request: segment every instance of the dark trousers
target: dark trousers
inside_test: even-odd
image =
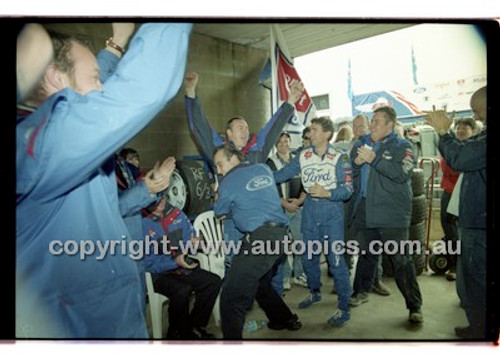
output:
[[[169,297],[169,307],[168,311],[169,325],[169,334],[173,335],[177,333],[181,336],[187,335],[192,327],[206,327],[207,325],[217,297],[221,286],[221,279],[217,275],[197,267],[188,274],[163,273],[154,282],[155,291]],[[189,311],[190,299],[194,291],[195,297],[195,302],[191,312]]]
[[[444,240],[447,241],[453,241],[453,244],[456,244],[458,240],[458,219],[455,215],[447,213],[446,210],[451,196],[452,195],[444,191],[443,191],[441,199],[441,214],[440,212],[441,225],[445,235]],[[453,272],[456,265],[456,255],[450,255],[452,262],[450,268]],[[452,247],[455,249],[455,246]]]
[[[354,284],[354,293],[369,292],[373,282],[378,261],[379,255],[370,253],[368,248],[368,244],[373,241],[378,240],[384,243],[387,241],[394,241],[398,242],[408,240],[408,228],[377,228],[373,229],[364,229],[360,234],[365,243],[360,243],[360,248],[367,252],[359,256]],[[421,307],[422,299],[413,262],[410,255],[404,252],[400,252],[393,255],[388,255],[390,261],[393,267],[394,277],[398,288],[405,299],[407,309],[417,309]],[[375,245],[378,251],[379,246]]]
[[[284,323],[292,318],[293,314],[283,300],[271,286],[271,280],[284,253],[282,242],[287,230],[283,228],[265,228],[261,227],[246,237],[242,238],[241,251],[233,258],[231,266],[225,277],[220,299],[221,313],[221,322],[224,339],[241,339],[246,314],[255,299],[264,311],[270,322],[280,324]],[[276,254],[263,253],[264,249],[257,246],[265,246],[266,241],[273,243],[273,250]],[[279,243],[279,248],[274,249],[274,243]]]
[[[370,251],[370,244],[374,250],[382,250],[382,245],[373,244],[373,241],[379,241],[383,244],[389,241],[394,241],[400,246],[400,241],[407,241],[409,238],[409,228],[367,228],[365,220],[365,203],[364,198],[359,205],[355,221],[358,231],[360,253],[357,266],[353,289],[354,293],[369,292],[373,284],[379,255],[370,252],[380,252],[378,251]],[[405,251],[400,250],[395,254],[387,254],[393,267],[394,278],[398,288],[405,299],[407,309],[417,309],[421,307],[422,299],[413,262],[410,255]]]
[[[457,280],[464,288],[463,295],[459,294],[470,325],[474,329],[484,335],[486,322],[486,229],[470,229],[460,228],[459,230],[461,245],[461,252],[458,257],[457,274]],[[459,287],[459,283],[457,283],[457,288]]]

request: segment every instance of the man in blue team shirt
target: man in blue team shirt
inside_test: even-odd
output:
[[[183,254],[181,242],[185,248],[190,244],[196,247],[197,241],[195,237],[196,232],[188,218],[181,210],[169,204],[164,196],[160,201],[147,209],[149,213],[142,220],[143,235],[151,240],[162,239],[165,235],[168,239],[170,250],[163,253],[147,253],[142,261],[144,269],[152,274],[155,291],[164,295],[169,298],[167,339],[215,339],[214,335],[205,330],[207,325],[220,289],[221,281],[220,276],[200,268],[197,263],[193,263]],[[190,311],[190,302],[193,292],[195,293],[195,303]]]
[[[94,255],[81,260],[78,255],[63,254],[56,256],[50,252],[51,243],[55,240],[65,243],[108,246],[114,242],[128,241],[129,233],[120,214],[113,158],[115,152],[144,128],[177,93],[181,85],[185,69],[191,24],[157,24],[143,24],[139,28],[122,60],[115,66],[126,43],[115,36],[107,42],[109,49],[99,53],[97,60],[89,49],[72,37],[54,40],[54,60],[47,68],[39,88],[34,92],[38,99],[36,111],[17,121],[17,148],[16,263],[16,332],[18,337],[56,338],[148,338],[141,298],[144,292],[136,262],[118,250],[98,260]]]
[[[277,141],[284,127],[294,117],[294,106],[301,96],[304,89],[303,84],[296,81],[292,81],[288,98],[278,109],[271,118],[257,134],[250,135],[249,126],[245,118],[236,115],[227,121],[225,129],[225,137],[219,134],[211,125],[202,109],[200,100],[196,93],[199,77],[196,72],[188,72],[185,77],[184,86],[186,94],[185,101],[189,128],[198,147],[200,152],[210,165],[212,170],[216,170],[213,160],[213,152],[215,148],[225,143],[230,142],[240,151],[245,159],[252,163],[264,163],[273,147]],[[224,241],[237,241],[241,239],[242,233],[236,229],[232,220],[228,219],[224,221]],[[229,267],[232,256],[227,254],[225,264]]]
[[[266,314],[269,320],[268,327],[277,330],[285,329],[298,330],[302,325],[296,315],[292,313],[283,300],[274,290],[271,285],[271,280],[284,253],[283,244],[287,229],[288,220],[283,211],[272,172],[267,165],[243,163],[241,152],[230,144],[216,149],[214,153],[214,161],[218,172],[222,177],[214,205],[214,212],[217,217],[227,217],[233,219],[237,229],[245,234],[241,239],[240,251],[234,257],[230,268],[226,275],[221,295],[221,320],[224,339],[241,339],[245,315],[255,298]],[[275,251],[266,250],[266,247]]]

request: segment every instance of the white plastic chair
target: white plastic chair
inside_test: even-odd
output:
[[[224,278],[225,270],[224,259],[225,261],[225,254],[222,247],[223,237],[223,225],[222,220],[217,219],[214,214],[213,209],[199,214],[194,221],[193,226],[196,232],[196,235],[200,237],[202,242],[207,248],[208,255],[199,251],[196,255],[192,256],[200,262],[200,268],[218,275],[221,279]],[[216,325],[220,325],[220,293],[216,300],[213,311],[213,315]]]
[[[168,298],[162,294],[155,292],[151,272],[145,272],[145,276],[147,289],[147,293],[149,302],[149,307],[152,325],[153,339],[162,339],[163,311],[163,307],[164,303],[168,301]]]

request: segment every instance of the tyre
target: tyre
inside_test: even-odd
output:
[[[426,220],[428,211],[427,202],[426,196],[422,194],[423,195],[413,196],[412,200],[411,226],[412,225],[418,224]]]
[[[167,189],[167,195],[169,203],[182,210],[189,217],[193,217],[207,210],[210,210],[212,205],[212,191],[209,178],[200,162],[192,160],[180,160],[176,162],[176,168],[171,177],[169,185]]]
[[[432,254],[429,258],[429,266],[436,274],[441,275],[445,274],[450,268],[451,264],[450,257],[444,254],[437,254],[439,255]]]
[[[412,259],[415,269],[417,275],[419,275],[424,271],[425,267],[425,259],[426,255],[425,251],[426,229],[426,225],[425,221],[410,226],[409,231],[409,240],[413,241],[417,241],[420,249],[419,253],[415,253],[418,251],[413,251],[412,255]]]
[[[418,196],[424,194],[425,194],[425,182],[423,169],[418,168],[414,168],[413,170],[411,179],[413,196]]]

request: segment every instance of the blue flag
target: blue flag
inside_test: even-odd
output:
[[[348,78],[347,76],[348,82],[347,81],[348,88],[348,96],[352,103],[353,97],[352,83],[351,70],[351,61],[349,57],[348,64],[348,74],[347,72]]]
[[[412,65],[413,83],[414,85],[418,85],[417,74],[417,67],[414,53],[413,44],[411,49]]]

